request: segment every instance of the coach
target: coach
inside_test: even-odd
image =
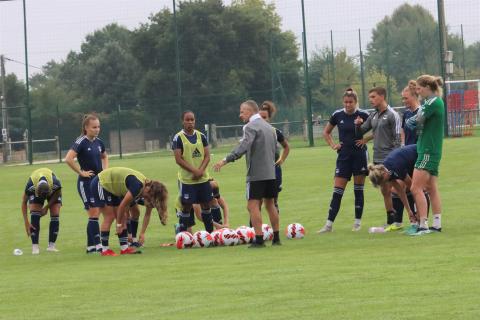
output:
[[[246,186],[247,206],[252,224],[255,230],[256,237],[255,242],[249,246],[255,248],[265,247],[262,229],[262,219],[260,208],[263,201],[268,212],[274,233],[272,245],[280,245],[279,230],[279,216],[276,208],[274,204],[274,199],[278,192],[275,181],[275,164],[276,136],[274,128],[267,122],[262,119],[258,113],[259,108],[256,102],[252,100],[247,100],[240,105],[240,119],[246,124],[243,128],[243,137],[238,146],[228,155],[225,158],[214,165],[215,171],[220,171],[221,167],[240,158],[246,153],[246,163],[247,167]]]

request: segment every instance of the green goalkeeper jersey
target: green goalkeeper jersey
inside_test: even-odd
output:
[[[420,109],[421,115],[420,115],[422,127],[417,143],[417,154],[428,154],[440,158],[442,154],[442,149],[444,130],[444,113],[445,113],[443,100],[439,97],[434,96],[426,99]]]

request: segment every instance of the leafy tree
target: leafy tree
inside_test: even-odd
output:
[[[348,56],[345,49],[343,49],[334,54],[334,68],[332,62],[332,57],[330,49],[325,47],[313,53],[310,63],[310,68],[312,95],[312,102],[315,107],[315,110],[323,114],[329,114],[342,105],[341,98],[346,88],[351,86],[360,93],[359,78],[359,67],[353,57]],[[335,85],[333,82],[333,73],[335,70]]]

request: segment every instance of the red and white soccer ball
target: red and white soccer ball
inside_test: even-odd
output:
[[[223,243],[222,234],[225,229],[217,229],[213,231],[212,231],[211,235],[213,240],[212,244],[216,246],[220,246],[224,244]]]
[[[190,248],[196,243],[192,234],[186,231],[183,232],[179,232],[176,236],[175,238],[176,242],[176,247],[179,249]]]
[[[193,236],[195,241],[194,243],[194,247],[207,247],[211,246],[213,242],[213,238],[210,233],[209,233],[206,231],[198,231],[193,234]]]
[[[225,246],[233,246],[238,244],[238,236],[236,230],[229,229],[225,229],[221,234],[222,241]]]
[[[262,228],[263,236],[264,241],[269,241],[273,240],[273,229],[267,224],[262,224]]]
[[[252,228],[244,226],[242,226],[238,228],[237,227],[236,231],[238,238],[238,244],[244,244],[251,243],[253,240],[255,236],[255,233]]]
[[[303,226],[299,223],[294,223],[288,225],[285,232],[287,238],[292,239],[299,239],[304,238],[305,234],[305,230]]]

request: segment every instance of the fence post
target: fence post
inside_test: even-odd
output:
[[[312,147],[314,146],[313,131],[312,117],[311,94],[310,83],[309,85],[308,55],[306,37],[305,15],[304,6],[304,0],[301,0],[302,15],[303,31],[303,46],[304,68],[305,86],[305,90],[307,109],[308,136],[309,146]]]
[[[333,83],[332,106],[335,106],[336,104],[336,79],[335,60],[334,50],[333,41],[333,30],[330,30],[331,50],[331,57],[332,69]]]
[[[463,79],[466,80],[466,76],[465,61],[465,52],[464,37],[463,28],[463,24],[461,24],[461,35],[462,53],[462,63],[463,75]]]
[[[210,136],[212,148],[216,148],[218,144],[217,135],[217,131],[216,124],[211,124],[210,127]]]
[[[60,164],[62,161],[61,147],[60,138],[61,134],[60,133],[60,120],[59,107],[57,103],[56,107],[56,111],[57,123],[56,122],[57,128],[57,137],[56,135],[57,142],[57,146],[59,161]]]
[[[391,96],[390,79],[390,49],[389,34],[388,25],[387,27],[385,36],[386,44],[386,73],[386,80],[387,100],[390,105],[392,104]]]
[[[358,29],[359,37],[360,61],[360,68],[361,82],[362,102],[363,106],[361,107],[365,108],[366,107],[366,103],[365,84],[365,77],[364,66],[363,55],[361,37],[361,31],[362,30]]]
[[[118,104],[117,109],[117,128],[118,134],[119,150],[119,154],[121,160],[123,158],[122,151],[122,141],[121,134],[120,117],[120,104]]]

